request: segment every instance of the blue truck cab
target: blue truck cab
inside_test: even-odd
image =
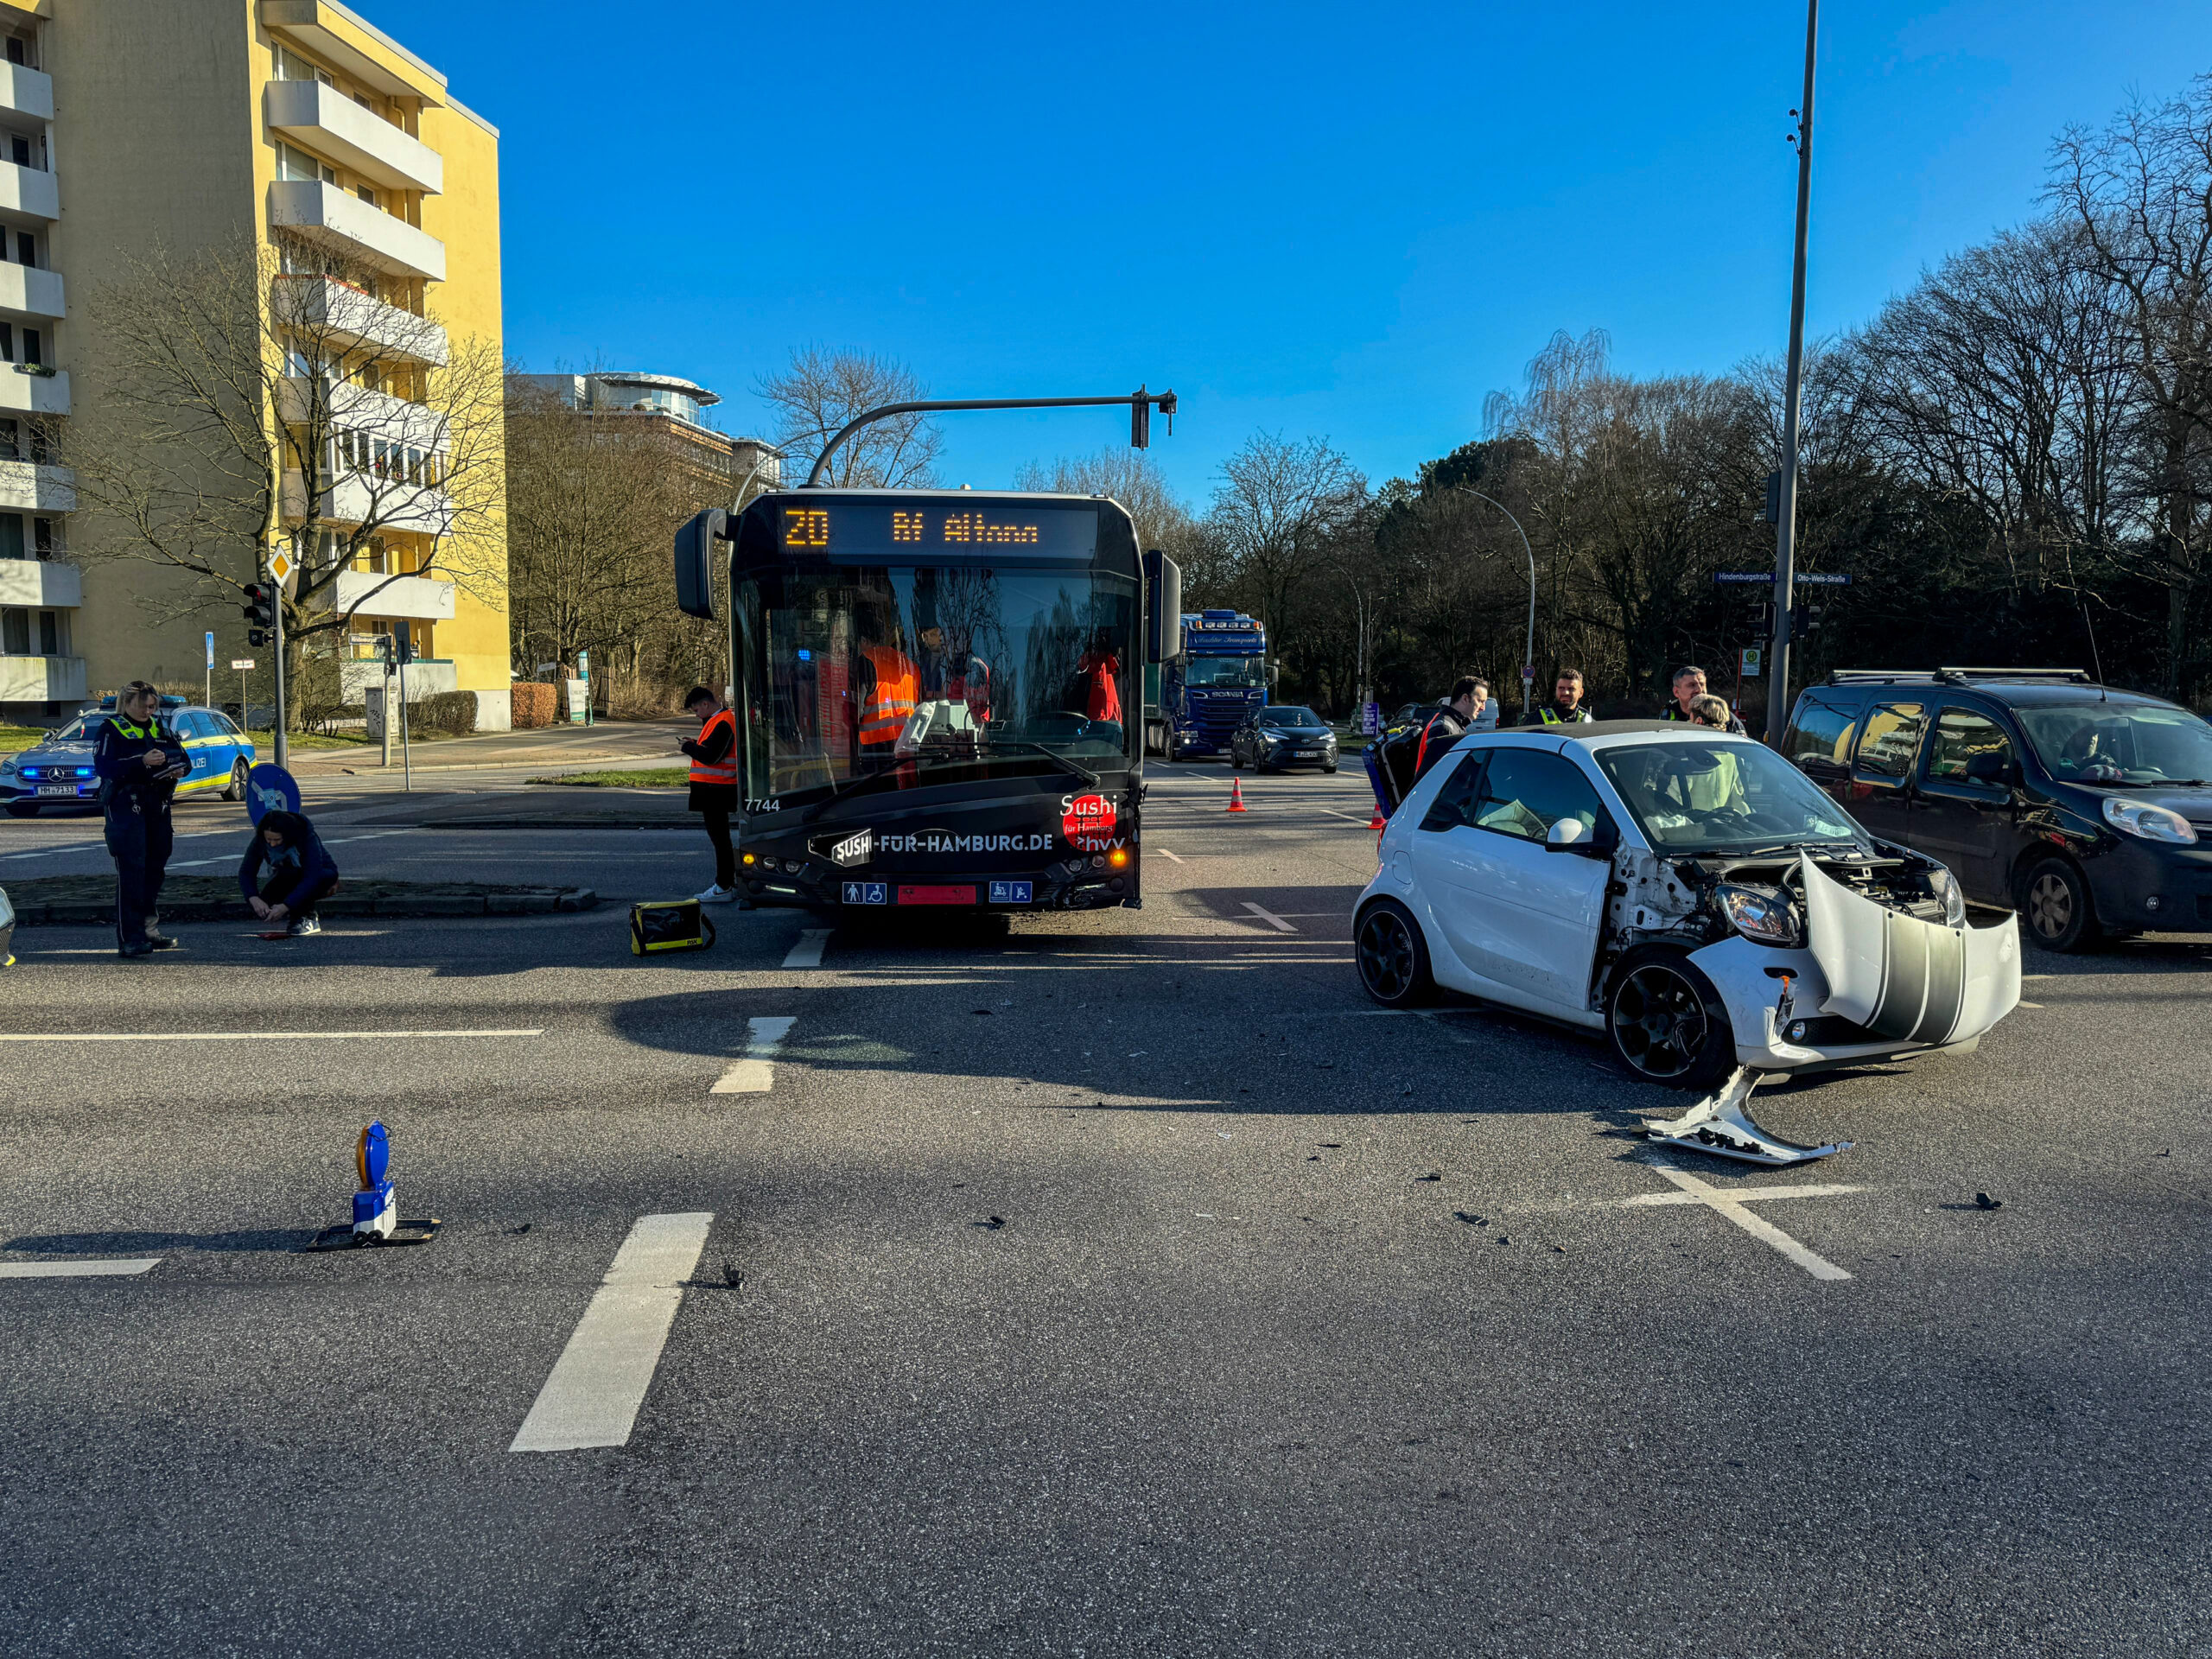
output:
[[[1265,705],[1269,684],[1264,626],[1256,620],[1232,610],[1212,609],[1181,616],[1183,652],[1179,659],[1164,666],[1160,702],[1170,760],[1227,753],[1231,735],[1251,711]]]

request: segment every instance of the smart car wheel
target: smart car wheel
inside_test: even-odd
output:
[[[1372,1000],[1387,1007],[1406,1007],[1427,1001],[1435,992],[1428,954],[1421,931],[1408,911],[1387,899],[1373,904],[1358,920],[1355,943],[1356,959],[1363,987]]]
[[[2087,885],[2078,868],[2064,860],[2051,858],[2037,864],[2023,878],[2019,908],[2029,935],[2038,945],[2058,953],[2086,950],[2098,942],[2100,933]]]
[[[1606,1002],[1606,1027],[1616,1054],[1637,1076],[1648,1081],[1683,1089],[1708,1090],[1717,1085],[1735,1065],[1735,1044],[1725,1007],[1708,978],[1678,953],[1648,946],[1629,955],[1617,969]]]
[[[248,769],[243,760],[235,760],[230,773],[228,785],[221,792],[221,799],[235,803],[244,798],[246,785]]]

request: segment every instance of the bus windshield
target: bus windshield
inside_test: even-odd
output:
[[[754,570],[740,579],[736,607],[745,641],[738,703],[743,785],[750,799],[784,798],[900,767],[1051,766],[1055,754],[1093,772],[1128,766],[1135,738],[1138,582],[1129,578],[1074,563],[1046,566],[845,564]]]
[[[1186,654],[1182,664],[1182,678],[1187,686],[1245,689],[1259,687],[1265,683],[1264,658],[1258,655],[1211,657]]]

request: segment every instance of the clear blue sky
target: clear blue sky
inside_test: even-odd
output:
[[[1202,500],[1220,461],[1256,428],[1327,435],[1377,481],[1480,434],[1480,405],[1558,330],[1609,329],[1618,365],[1635,372],[1719,371],[1785,340],[1794,158],[1783,138],[1801,86],[1802,4],[1192,4],[758,7],[639,0],[625,7],[450,0],[356,0],[371,17],[449,74],[454,94],[502,128],[507,350],[534,370],[601,361],[689,376],[722,393],[725,429],[765,425],[750,388],[804,342],[880,350],[908,361],[939,396],[1069,395],[1173,385],[1185,412],[1153,451],[1179,490]],[[2131,92],[2162,99],[2212,65],[2212,36],[2201,3],[1832,3],[1822,16],[1809,327],[1817,334],[1850,327],[1942,254],[2032,212],[2050,138],[2065,123],[2101,123]],[[1001,486],[1020,461],[1127,441],[1124,418],[1105,412],[949,416],[946,481]]]

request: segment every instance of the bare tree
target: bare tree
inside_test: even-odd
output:
[[[1018,490],[1109,496],[1128,510],[1135,521],[1141,547],[1162,549],[1179,558],[1196,530],[1196,519],[1187,504],[1175,493],[1151,458],[1141,452],[1109,446],[1090,455],[1057,458],[1049,467],[1032,461],[1016,470],[1012,486]]]
[[[760,377],[756,393],[776,411],[779,446],[796,459],[817,457],[831,437],[849,421],[874,407],[926,399],[927,389],[906,365],[881,355],[810,346],[794,350],[789,367],[779,374]],[[921,415],[904,415],[878,422],[853,435],[832,460],[828,480],[839,487],[924,487],[934,482],[934,465],[943,441],[937,427]]]
[[[1366,497],[1366,481],[1347,458],[1319,436],[1294,442],[1260,431],[1225,461],[1208,517],[1223,550],[1230,578],[1271,630],[1288,619],[1293,595],[1321,556],[1332,532],[1346,520]]]
[[[491,596],[503,584],[501,363],[489,341],[449,339],[410,292],[379,299],[377,276],[299,247],[281,254],[244,237],[185,254],[158,246],[92,290],[87,308],[90,364],[104,395],[68,425],[67,458],[76,469],[83,518],[78,551],[89,560],[138,562],[184,578],[150,586],[143,601],[162,616],[189,614],[234,601],[281,547],[296,571],[281,590],[291,668],[307,650],[327,655],[391,582],[435,575]]]

